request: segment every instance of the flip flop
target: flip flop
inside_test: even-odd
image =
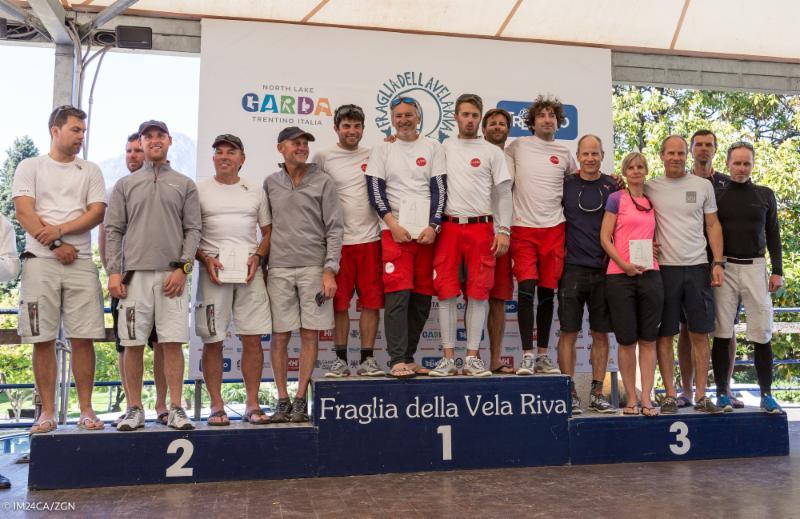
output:
[[[659,416],[659,408],[655,407],[652,407],[642,406],[642,415],[649,418],[653,418]]]
[[[51,432],[57,429],[57,422],[52,418],[41,420],[33,425],[29,430],[29,435],[39,434],[43,434]]]
[[[400,368],[392,368],[389,374],[390,377],[401,379],[406,379],[413,378],[417,376],[417,374],[414,370],[409,367],[402,367]]]
[[[243,415],[242,420],[243,422],[247,422],[253,425],[264,425],[270,423],[270,419],[262,409],[258,408],[247,412]],[[254,421],[253,418],[255,416],[260,417],[259,419]]]
[[[422,376],[429,375],[429,374],[431,370],[427,368],[425,368],[415,363],[414,363],[407,365],[408,369],[412,371],[417,375],[424,375]]]
[[[230,426],[230,421],[226,413],[222,410],[219,410],[210,414],[207,421],[207,426]],[[211,419],[214,418],[219,418],[222,420],[212,422]]]
[[[169,413],[167,412],[163,412],[158,414],[155,420],[155,422],[166,426],[168,423],[168,419]]]
[[[511,367],[504,364],[490,371],[494,374],[516,374],[515,370]]]
[[[634,416],[638,416],[640,413],[640,409],[638,405],[637,406],[623,407],[623,415]],[[634,412],[630,412],[626,410],[634,410]]]
[[[85,417],[80,418],[77,425],[79,429],[89,431],[93,431],[102,430],[105,426],[103,421],[96,417],[85,416]]]

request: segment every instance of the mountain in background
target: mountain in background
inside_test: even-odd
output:
[[[196,142],[191,138],[183,134],[177,133],[172,136],[173,142],[170,148],[168,155],[172,168],[192,178],[196,178]],[[117,180],[129,173],[126,166],[124,153],[121,153],[119,156],[100,162],[99,165],[103,173],[107,188],[111,188],[115,184]]]

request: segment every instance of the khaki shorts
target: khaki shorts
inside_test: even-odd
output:
[[[287,332],[301,328],[312,330],[329,330],[334,328],[334,316],[332,299],[327,300],[319,307],[314,299],[321,290],[323,267],[298,267],[296,268],[269,268],[267,275],[267,284],[273,321],[273,333]]]
[[[268,296],[261,269],[257,269],[255,276],[249,284],[237,283],[225,283],[218,285],[212,282],[207,270],[204,268],[199,270],[199,283],[194,305],[195,333],[207,344],[224,340],[232,317],[237,335],[270,335],[272,326]]]
[[[764,258],[754,258],[752,264],[745,265],[727,262],[722,286],[713,288],[716,312],[714,337],[731,338],[734,334],[734,323],[738,311],[740,299],[743,304],[747,320],[746,325],[746,340],[762,344],[771,341],[773,324],[772,301],[768,288],[769,276],[766,263]]]
[[[174,271],[136,271],[127,286],[127,297],[118,302],[118,335],[121,346],[143,346],[148,340],[154,325],[158,329],[158,343],[187,343],[189,339],[188,328],[188,304],[187,295],[189,291],[185,289],[181,296],[170,298],[164,295],[163,288],[164,281]]]
[[[102,340],[106,337],[103,311],[103,297],[97,270],[91,259],[77,259],[69,265],[62,265],[56,258],[33,258],[25,259],[22,268],[19,308],[18,331],[22,343],[37,343],[51,341],[57,338],[62,318],[65,338]]]

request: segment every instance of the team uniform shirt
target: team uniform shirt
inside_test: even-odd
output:
[[[492,189],[503,182],[511,180],[503,151],[498,147],[482,139],[468,139],[452,138],[447,140],[443,146],[446,158],[448,190],[445,213],[450,216],[479,216],[492,214]],[[501,222],[500,225],[510,227],[510,222]]]
[[[86,213],[90,204],[97,203],[106,203],[104,179],[101,171],[97,165],[77,157],[69,163],[59,163],[46,154],[40,156],[23,160],[17,167],[12,188],[12,198],[24,196],[35,199],[34,210],[39,217],[50,225],[60,225],[77,218]],[[62,237],[62,241],[75,247],[78,252],[78,258],[86,259],[92,257],[91,238],[91,230],[76,234],[67,234]],[[40,258],[56,258],[54,252],[26,232],[26,251]]]
[[[369,203],[365,174],[370,153],[369,149],[360,147],[355,150],[347,150],[335,145],[317,154],[312,161],[317,164],[318,168],[332,178],[336,186],[343,212],[344,226],[343,245],[352,245],[376,241],[380,239],[380,220]]]
[[[513,194],[513,226],[544,228],[553,227],[565,221],[562,205],[563,183],[565,176],[575,173],[578,168],[570,150],[567,146],[557,142],[546,141],[534,135],[516,139],[505,149],[509,170],[514,183]]]
[[[439,141],[420,135],[414,142],[407,142],[398,139],[394,142],[382,142],[376,145],[371,152],[367,168],[367,175],[385,181],[386,190],[384,198],[380,192],[376,192],[380,189],[376,181],[369,186],[370,197],[377,206],[380,214],[390,209],[394,217],[399,220],[399,210],[403,199],[418,199],[431,200],[431,178],[440,177],[441,192],[444,193],[443,179],[446,173],[445,153]],[[381,219],[381,228],[388,231],[388,227]],[[384,199],[388,200],[389,207],[382,207]],[[444,205],[444,199],[440,197],[440,204]],[[437,212],[441,213],[444,207],[439,207]]]
[[[605,211],[616,215],[616,221],[613,233],[614,246],[621,257],[625,262],[630,262],[630,254],[629,241],[634,240],[653,239],[656,226],[656,219],[654,211],[644,211],[637,209],[631,197],[626,191],[618,191],[610,195],[606,203]],[[623,270],[612,260],[608,265],[607,274],[624,274]],[[636,197],[636,203],[645,208],[651,207],[650,201],[645,197]],[[652,269],[658,270],[658,263],[654,255]]]
[[[705,225],[705,215],[718,212],[712,183],[689,173],[679,178],[659,177],[645,183],[645,193],[650,200],[655,210],[657,226],[656,237],[660,244],[659,263],[664,266],[689,266],[709,263],[706,252],[707,241],[704,233]]]
[[[610,195],[618,190],[617,184],[609,176],[601,174],[597,180],[586,180],[577,175],[570,175],[564,180],[563,189],[563,204],[566,223],[566,251],[565,260],[566,264],[602,269],[606,266],[606,255],[600,243],[599,237],[606,203]]]
[[[269,204],[265,191],[256,184],[240,178],[238,183],[227,185],[212,178],[199,182],[197,186],[202,217],[202,234],[199,248],[213,255],[217,255],[221,246],[246,247],[249,254],[255,253],[258,247],[257,228],[270,225],[272,221]]]

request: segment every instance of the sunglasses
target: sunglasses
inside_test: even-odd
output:
[[[583,184],[578,194],[578,206],[581,211],[588,213],[594,213],[604,208],[605,202],[603,191],[598,187],[596,187],[600,201],[598,206],[594,208],[585,208],[582,203],[583,190],[587,187]]]
[[[359,116],[359,118],[364,118],[364,114],[363,110],[359,107],[355,105],[345,105],[338,108],[335,112],[334,117],[337,118],[348,118],[348,116],[353,115]]]
[[[643,194],[642,196],[647,200],[650,205],[650,207],[643,206],[637,202],[635,198],[631,195],[630,189],[626,189],[626,190],[630,197],[632,202],[637,210],[644,212],[649,212],[653,210],[652,204],[647,196]]]
[[[414,98],[408,97],[400,97],[393,99],[389,105],[393,108],[397,106],[402,103],[408,104],[416,106],[417,104],[416,100]]]

